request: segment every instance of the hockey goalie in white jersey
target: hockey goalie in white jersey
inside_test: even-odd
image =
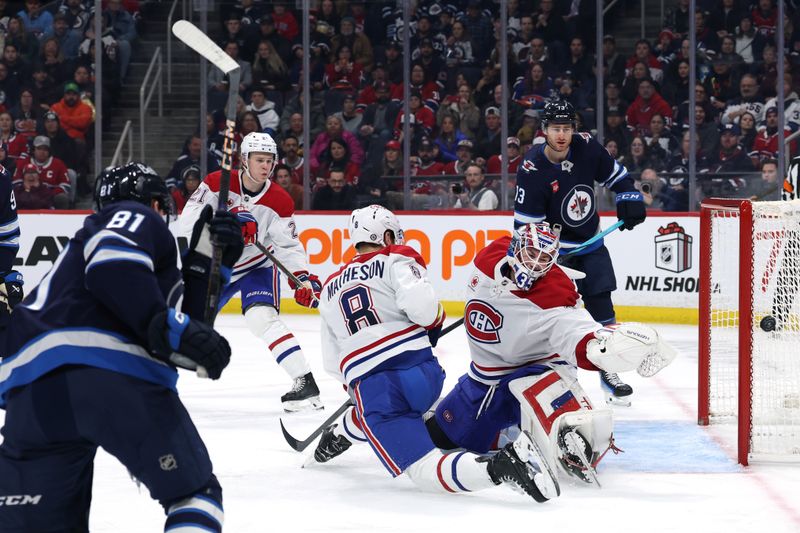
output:
[[[642,376],[650,377],[674,360],[675,351],[663,342],[655,330],[642,324],[631,323],[605,327],[594,321],[581,304],[574,282],[555,261],[559,247],[559,229],[543,222],[521,226],[512,236],[495,240],[478,254],[474,262],[476,268],[468,284],[465,323],[472,362],[454,389],[437,405],[434,417],[428,419],[427,425],[434,442],[442,449],[462,448],[477,453],[486,453],[496,448],[501,432],[513,436],[517,427],[531,433],[552,470],[559,465],[568,473],[584,481],[597,483],[595,466],[612,445],[612,412],[608,409],[595,409],[577,380],[577,368],[599,371],[620,372],[635,370]]]
[[[317,462],[325,462],[346,450],[353,441],[368,441],[381,463],[395,477],[405,472],[422,489],[451,493],[481,490],[503,483],[524,492],[540,502],[556,496],[558,489],[553,472],[537,471],[544,462],[527,431],[487,460],[463,451],[444,454],[436,448],[425,426],[423,416],[439,397],[445,374],[430,348],[435,345],[445,314],[427,277],[425,261],[412,248],[403,245],[403,233],[396,217],[384,207],[370,206],[352,212],[349,231],[357,256],[328,278],[321,291],[319,308],[322,320],[322,345],[325,368],[347,386],[355,404],[336,425],[326,429],[314,454]]]

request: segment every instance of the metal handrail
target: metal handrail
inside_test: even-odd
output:
[[[166,30],[167,64],[167,90],[171,95],[172,89],[172,42],[173,37],[171,29],[173,22],[173,17],[179,1],[182,3],[183,18],[185,19],[185,2],[182,0],[174,0],[168,14]]]
[[[126,163],[132,160],[134,155],[132,120],[127,120],[125,124],[120,138],[117,145],[109,166],[114,167],[119,166],[123,148],[126,140],[128,146],[127,157],[123,163]]]
[[[604,15],[619,1],[617,0],[612,0],[603,10],[603,15]]]
[[[161,56],[161,48],[159,45],[155,50],[139,90],[140,134],[140,157],[143,162],[145,159],[145,115],[150,102],[157,87],[158,90],[158,116],[163,117],[163,64]],[[155,78],[149,86],[149,90],[145,98],[145,91],[155,68]]]

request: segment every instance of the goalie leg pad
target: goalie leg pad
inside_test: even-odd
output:
[[[250,331],[265,342],[276,361],[287,373],[293,380],[308,374],[311,370],[296,338],[280,319],[277,311],[274,307],[266,305],[253,305],[246,309],[244,314],[247,325]]]
[[[477,456],[468,452],[456,452],[443,454],[440,450],[432,450],[406,469],[407,476],[421,489],[430,492],[444,492],[451,493],[476,491],[494,487],[495,483],[491,479],[487,471],[486,463],[476,462]]]

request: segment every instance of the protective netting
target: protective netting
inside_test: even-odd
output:
[[[751,299],[752,322],[748,328],[753,370],[749,378],[751,414],[750,454],[755,456],[790,457],[800,459],[800,301],[800,215],[800,201],[787,202],[753,202],[753,228],[741,228],[739,212],[734,210],[712,211],[710,251],[711,260],[710,353],[710,416],[712,422],[735,422],[738,414],[738,394],[748,394],[748,390],[738,391],[739,333],[739,268],[748,268],[749,259],[739,249],[740,231],[752,232],[753,253],[752,258]]]

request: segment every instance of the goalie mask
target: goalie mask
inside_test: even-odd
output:
[[[525,291],[530,290],[536,280],[544,276],[551,268],[556,261],[559,248],[560,225],[555,225],[552,229],[547,221],[533,224],[527,224],[518,228],[514,233],[507,254],[513,275],[513,279],[518,288]]]
[[[404,235],[398,219],[390,210],[378,205],[370,205],[370,206],[352,211],[349,226],[349,233],[350,239],[354,246],[360,243],[367,243],[385,246],[384,235],[387,230],[393,232],[395,244],[400,245],[404,244]]]
[[[256,181],[249,168],[249,156],[251,152],[273,154],[273,159],[272,165],[266,179],[269,179],[272,175],[278,159],[278,152],[277,145],[270,134],[258,132],[251,132],[243,138],[240,149],[241,155],[241,168]]]

